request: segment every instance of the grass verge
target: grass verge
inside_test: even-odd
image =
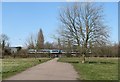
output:
[[[77,72],[78,72],[79,76],[79,78],[77,79],[84,80],[118,80],[118,59],[116,58],[99,58],[91,57],[93,58],[88,58],[86,59],[86,63],[82,64],[84,63],[81,63],[82,59],[80,58],[61,58],[57,61],[71,63],[74,67]]]
[[[47,61],[51,59],[49,58],[18,58],[14,59],[10,58],[11,59],[2,59],[2,72],[1,70],[2,74],[2,79],[5,79],[11,76],[21,72],[27,69],[28,68],[32,67],[36,65]]]

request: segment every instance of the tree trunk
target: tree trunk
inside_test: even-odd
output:
[[[82,63],[85,63],[85,54],[82,54],[82,59],[83,57]]]
[[[86,53],[87,49],[87,43],[84,44],[84,45],[82,57],[82,63],[85,63],[86,60],[85,59],[87,52]]]

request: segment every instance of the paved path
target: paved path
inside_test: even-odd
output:
[[[56,58],[54,59],[49,61],[38,65],[28,69],[27,70],[20,73],[7,79],[8,80],[76,80],[76,78],[78,78],[77,72],[74,70],[72,65],[67,63],[57,62],[58,58]]]

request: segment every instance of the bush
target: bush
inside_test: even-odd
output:
[[[22,49],[16,53],[14,53],[12,54],[14,58],[16,57],[27,58],[28,57],[27,50],[26,49]]]

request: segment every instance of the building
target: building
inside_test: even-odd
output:
[[[5,51],[8,51],[12,54],[16,53],[22,49],[22,47],[5,47]]]

